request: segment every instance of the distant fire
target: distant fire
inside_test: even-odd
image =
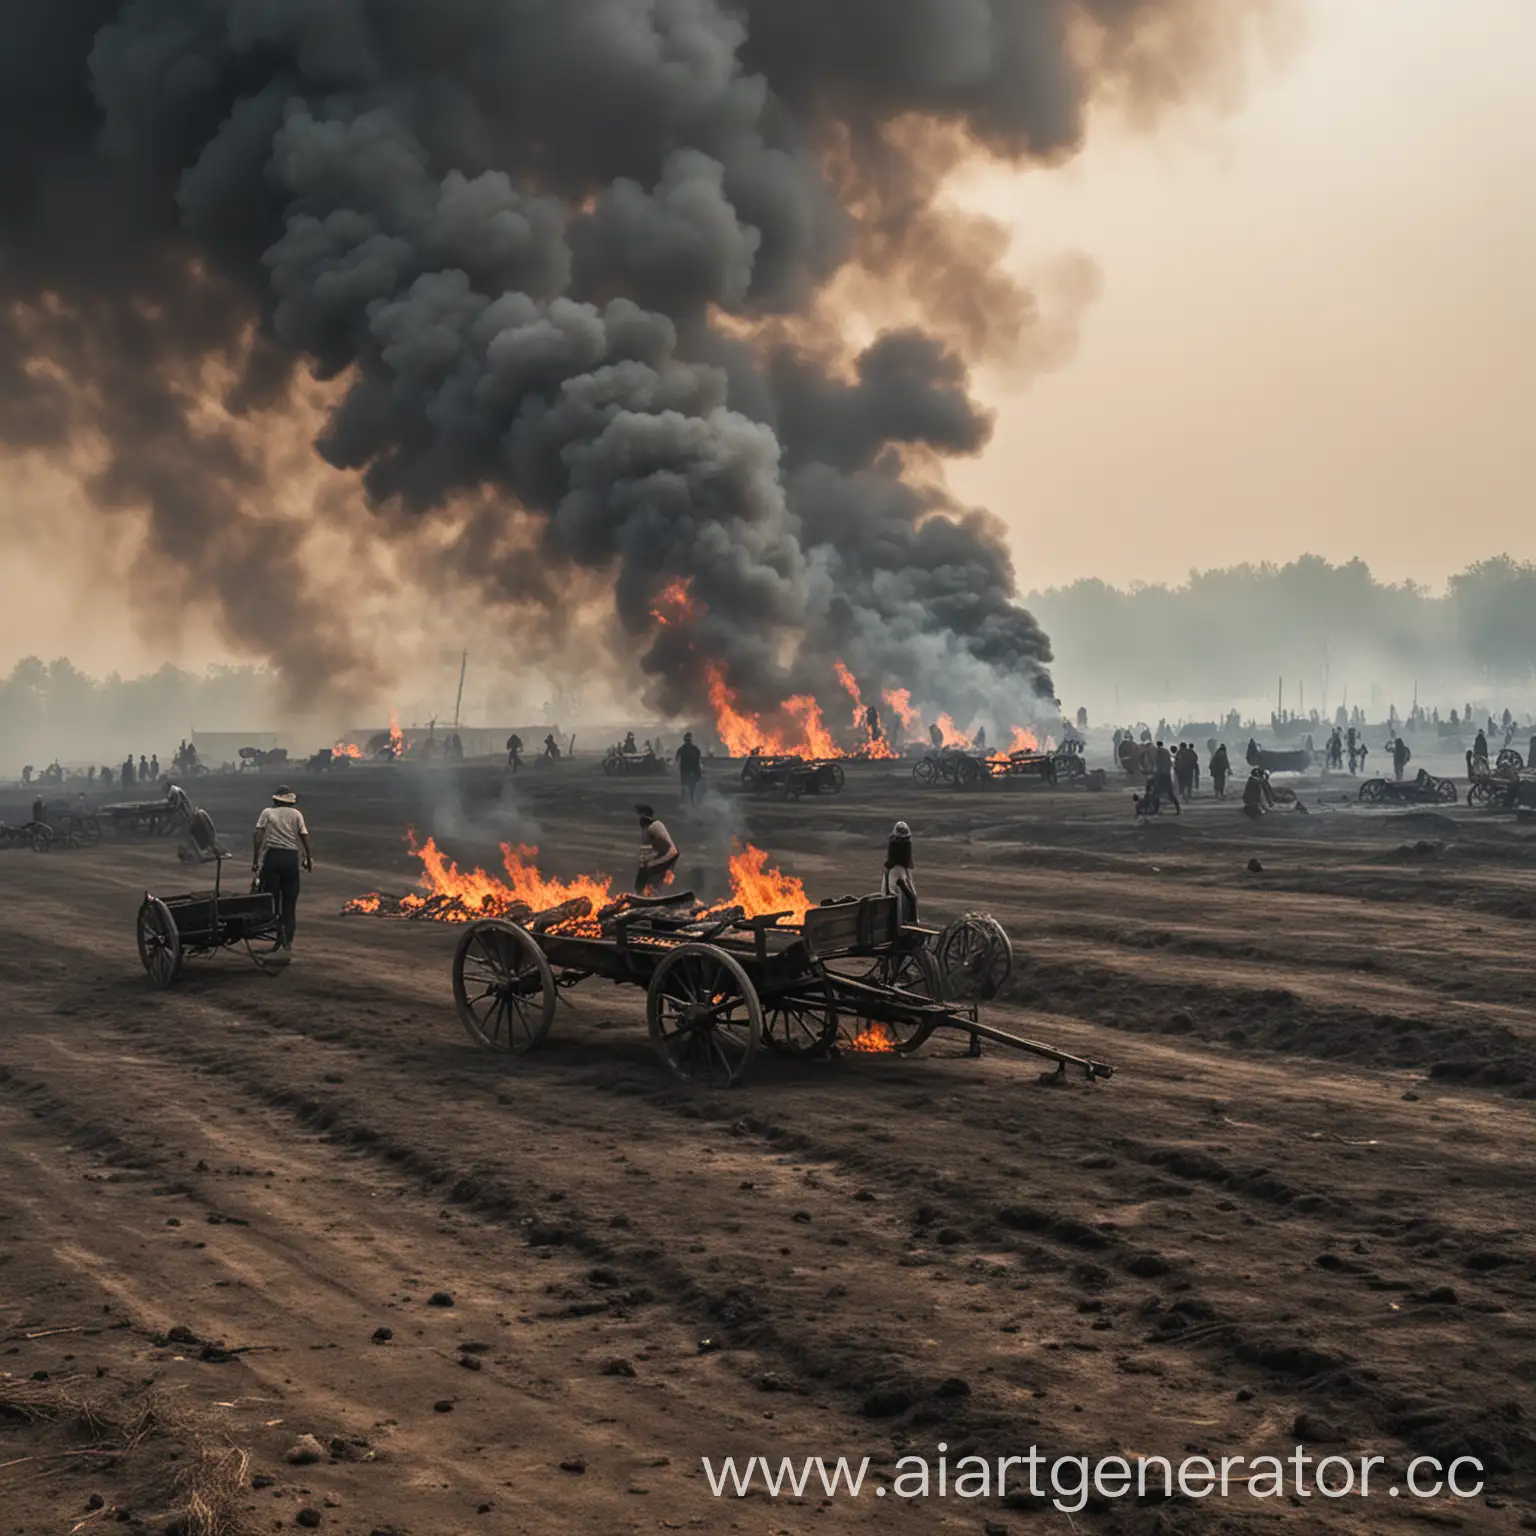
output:
[[[782,712],[794,725],[769,726],[759,717],[746,714],[738,706],[736,693],[730,688],[720,667],[711,662],[706,667],[706,680],[710,702],[715,714],[715,730],[729,756],[744,757],[755,751],[771,755],[795,755],[811,758],[831,758],[839,755],[836,745],[823,721],[820,708],[815,699],[807,695],[793,697],[783,702]]]
[[[904,728],[908,731],[918,730],[921,726],[921,716],[911,705],[910,691],[905,689],[893,689],[885,692],[884,700],[900,720]]]
[[[675,578],[660,591],[651,610],[651,618],[661,627],[673,627],[698,617],[705,611],[693,597],[691,579]]]
[[[332,759],[349,758],[347,759],[361,759],[363,755],[360,747],[354,743],[338,741],[331,750]]]
[[[1012,738],[1005,749],[1006,753],[1025,752],[1030,753],[1039,751],[1038,739],[1029,728],[1017,726],[1013,728]]]
[[[866,758],[894,759],[898,755],[886,740],[880,727],[877,711],[871,720],[871,709],[865,705],[857,680],[841,660],[836,660],[833,665],[839,682],[852,699],[854,706],[853,723],[863,739],[856,755]]]
[[[390,711],[388,732],[390,740],[390,749],[392,757],[399,758],[404,755],[405,747],[403,734],[400,728],[397,711],[392,707]]]
[[[376,892],[347,901],[342,908],[344,914],[394,916],[460,924],[491,917],[523,922],[575,903],[580,909],[548,926],[552,933],[595,937],[601,935],[600,915],[623,902],[607,875],[579,875],[564,881],[544,875],[537,866],[537,847],[501,845],[504,875],[493,875],[478,867],[464,872],[438,848],[432,837],[419,844],[413,830],[405,838],[411,853],[422,865],[417,892],[396,899]],[[739,906],[746,918],[789,912],[791,922],[799,922],[812,904],[801,881],[771,866],[763,849],[738,846],[728,860],[732,895],[716,907]]]
[[[969,749],[973,742],[960,731],[948,713],[940,713],[936,723],[942,738],[941,745],[946,748]]]
[[[824,759],[839,756],[838,748],[824,724],[820,708],[816,700],[807,694],[786,699],[783,708],[799,724],[804,751],[798,746],[792,749],[802,755]]]

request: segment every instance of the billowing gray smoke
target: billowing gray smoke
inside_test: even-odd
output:
[[[1048,640],[1020,606],[1000,525],[902,476],[903,458],[978,452],[990,423],[969,395],[968,349],[1028,340],[1029,303],[993,271],[996,243],[935,214],[932,196],[957,142],[1009,157],[1056,158],[1079,144],[1086,103],[1098,93],[1158,95],[1204,66],[1230,29],[1236,0],[66,0],[0,0],[0,442],[41,449],[104,433],[111,454],[89,489],[104,510],[148,510],[152,555],[219,606],[230,633],[311,696],[367,671],[344,626],[311,589],[299,556],[260,523],[260,492],[234,441],[190,422],[209,358],[239,365],[231,403],[251,413],[280,403],[297,367],[349,383],[318,444],[330,463],[360,471],[384,531],[487,488],[497,491],[509,532],[479,522],[457,565],[466,603],[557,602],[563,572],[615,572],[618,618],[666,710],[698,702],[700,658],[717,658],[748,702],[766,705],[799,688],[832,693],[830,658],[843,656],[869,689],[904,685],[957,707],[1005,683],[1022,697],[1050,697]],[[849,264],[932,297],[933,331],[892,330],[844,368],[807,333],[813,300]],[[660,589],[677,577],[689,579],[702,617],[659,631],[650,614]]]

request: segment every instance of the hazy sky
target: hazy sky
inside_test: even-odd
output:
[[[1536,93],[1529,89],[1536,0],[1313,0],[1306,39],[1282,69],[1259,72],[1235,114],[1181,114],[1150,140],[1108,132],[1066,169],[989,178],[975,196],[1017,226],[1020,264],[1081,250],[1102,270],[1104,295],[1086,314],[1076,359],[1022,393],[988,390],[1001,409],[996,441],[985,458],[954,473],[956,488],[1001,512],[1011,524],[1024,589],[1092,574],[1116,581],[1178,579],[1191,567],[1318,553],[1338,560],[1361,554],[1381,576],[1441,582],[1448,572],[1491,552],[1536,559],[1536,410]],[[45,566],[11,551],[0,563],[0,664],[30,650],[128,670],[166,658],[135,640],[110,601],[72,591],[67,548]]]
[[[1283,69],[1255,82],[1236,116],[1179,120],[1150,141],[1102,137],[1067,169],[989,182],[985,205],[1016,222],[1026,254],[1071,246],[1090,254],[1103,272],[1104,296],[1086,317],[1076,360],[1002,404],[997,440],[984,461],[951,477],[959,489],[1005,514],[1012,529],[1024,588],[1096,574],[1112,581],[1180,579],[1189,567],[1317,553],[1336,560],[1360,554],[1382,577],[1440,583],[1447,573],[1491,552],[1536,559],[1536,95],[1530,87],[1536,0],[1312,0],[1306,39]]]

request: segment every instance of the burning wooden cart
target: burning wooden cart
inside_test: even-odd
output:
[[[957,1029],[1084,1072],[1089,1080],[1110,1077],[1111,1067],[983,1025],[975,1004],[946,1002],[940,959],[951,951],[960,975],[985,983],[999,968],[991,935],[1002,930],[980,913],[960,920],[970,938],[962,946],[933,930],[900,925],[895,897],[874,896],[822,904],[793,924],[787,912],[746,919],[739,908],[710,910],[688,893],[659,899],[625,898],[593,919],[586,902],[571,903],[518,923],[494,918],[469,925],[456,948],[451,974],[460,1019],[478,1044],[520,1057],[539,1047],[550,1033],[560,992],[592,977],[646,988],[649,1035],[660,1057],[679,1079],[721,1087],[738,1085],[763,1047],[803,1059],[831,1054],[843,1028],[853,1049],[876,1030],[884,1050],[913,1052],[939,1028]]]
[[[913,766],[913,780],[920,788],[940,785],[965,789],[979,788],[992,781],[1035,778],[1053,786],[1065,780],[1071,782],[1089,777],[1080,748],[1050,751],[1016,751],[1004,754],[950,749],[927,755]]]
[[[254,963],[263,969],[268,962],[253,946],[274,943],[279,929],[274,896],[269,892],[222,893],[221,885],[222,861],[232,856],[218,844],[214,825],[206,811],[197,810],[188,822],[188,855],[193,862],[215,864],[213,889],[159,898],[146,890],[137,914],[136,931],[140,960],[154,985],[164,991],[178,980],[185,959],[243,946]]]

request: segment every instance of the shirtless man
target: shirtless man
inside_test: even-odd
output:
[[[654,886],[660,885],[678,862],[680,853],[664,824],[657,819],[652,806],[640,804],[635,807],[642,836],[634,895],[649,895]]]

